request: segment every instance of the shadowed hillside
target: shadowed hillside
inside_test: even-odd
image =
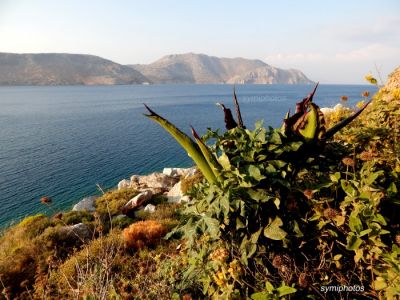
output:
[[[133,84],[142,83],[148,81],[142,74],[133,69],[96,56],[76,54],[22,54],[0,53],[0,85],[103,85],[126,84]]]

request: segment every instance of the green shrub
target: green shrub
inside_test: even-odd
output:
[[[166,203],[168,199],[167,198],[165,195],[159,194],[158,195],[154,195],[148,203],[155,205],[158,205]]]
[[[84,211],[70,211],[62,214],[61,219],[61,223],[67,225],[71,225],[81,223],[88,223],[94,221],[94,217],[90,212]]]
[[[112,228],[117,228],[122,229],[128,226],[134,222],[135,221],[131,218],[127,217],[122,217],[124,218],[117,218],[112,220]]]
[[[195,185],[191,193],[195,201],[189,203],[183,212],[183,222],[169,237],[181,234],[186,242],[187,255],[191,258],[185,276],[200,285],[205,296],[219,298],[249,297],[255,299],[266,299],[293,294],[300,298],[315,295],[312,291],[324,285],[363,285],[365,296],[393,298],[400,295],[400,248],[395,243],[397,234],[390,229],[397,227],[399,220],[384,211],[384,205],[390,204],[394,205],[399,196],[399,173],[398,162],[379,160],[372,156],[367,160],[357,160],[365,149],[353,145],[326,140],[351,120],[343,119],[338,127],[325,131],[323,119],[315,105],[308,110],[301,106],[308,102],[309,97],[299,103],[299,112],[289,118],[282,129],[264,128],[259,121],[253,131],[240,126],[234,127],[222,134],[217,131],[209,131],[198,144],[211,169],[219,174],[214,181],[211,173],[207,171],[208,180]],[[390,120],[400,112],[398,107],[385,118]],[[213,139],[214,144],[204,151],[206,139]],[[152,112],[151,117],[168,127],[159,116]],[[302,251],[288,251],[299,247]],[[356,292],[347,295],[356,297]],[[356,269],[358,276],[353,276]]]
[[[96,200],[96,211],[101,215],[106,216],[110,216],[108,215],[114,216],[122,213],[121,210],[124,205],[132,198],[138,194],[136,190],[132,188],[126,188],[118,190],[112,190],[107,192],[102,196]]]
[[[50,219],[46,216],[42,214],[38,214],[36,215],[27,217],[21,221],[18,225],[20,227],[24,228],[24,234],[32,238],[39,235],[40,234],[48,227],[53,225],[53,224]]]

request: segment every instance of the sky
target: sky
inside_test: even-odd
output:
[[[273,66],[281,68],[294,68],[303,71],[310,79],[324,83],[356,84],[365,83],[364,76],[370,72],[385,81],[388,74],[400,65],[400,0],[324,0],[272,0],[257,1],[221,0],[185,0],[108,1],[104,0],[0,0],[0,52],[27,53],[76,53],[97,55],[122,64],[150,63],[165,55],[192,52],[221,57],[241,57],[253,59],[260,59]]]

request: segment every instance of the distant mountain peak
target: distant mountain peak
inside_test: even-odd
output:
[[[273,67],[258,59],[248,59],[240,57],[232,58],[223,58],[190,52],[188,53],[167,55],[150,64],[144,65],[131,65],[131,67],[137,70],[154,83],[247,83],[270,84],[276,83],[297,84],[309,84],[313,82],[306,77],[301,71],[292,69],[286,70]]]

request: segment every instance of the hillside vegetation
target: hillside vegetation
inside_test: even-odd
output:
[[[201,140],[194,131],[195,143],[185,137],[153,111],[147,116],[170,130],[185,149],[189,149],[204,178],[186,182],[185,190],[194,200],[184,205],[164,203],[162,197],[149,200],[158,204],[155,213],[142,213],[120,220],[111,221],[111,216],[119,214],[122,204],[135,194],[135,190],[111,190],[98,199],[96,212],[68,212],[52,216],[38,215],[29,217],[4,231],[0,239],[0,281],[3,299],[61,299],[74,298],[97,299],[269,299],[398,299],[400,295],[400,144],[400,84],[399,67],[366,107],[370,97],[365,93],[359,116],[337,133],[338,123],[342,129],[352,110],[323,116],[312,100],[312,94],[298,104],[298,113],[287,117],[282,129],[264,128],[259,121],[253,130],[246,129],[241,117],[234,121],[231,112],[224,108],[228,129],[224,132],[210,130]],[[84,224],[90,234],[77,234],[66,229],[75,224]],[[375,84],[375,79],[368,75],[368,80]],[[51,206],[50,201],[43,201],[45,205]]]

